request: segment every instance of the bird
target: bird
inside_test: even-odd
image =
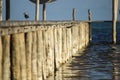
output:
[[[29,16],[25,11],[23,14],[25,19],[28,19],[29,17]]]

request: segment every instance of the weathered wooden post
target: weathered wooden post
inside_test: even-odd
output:
[[[2,21],[2,4],[3,0],[0,0],[0,21]]]
[[[113,30],[112,28],[113,33],[112,37],[114,45],[115,44],[117,43],[117,31],[116,24],[118,11],[118,0],[113,0],[113,18],[112,16],[113,24]]]
[[[32,60],[32,71],[31,69],[32,73],[32,80],[37,80],[37,36],[35,31],[33,32],[32,33],[32,39],[33,37],[32,46],[32,58],[31,56]]]
[[[19,35],[17,34],[13,34],[11,37],[11,56],[12,66],[11,64],[12,67],[11,74],[12,72],[11,76],[12,74],[11,79],[14,80],[21,80],[20,77],[20,53],[19,46],[20,48],[19,43]]]
[[[2,80],[2,45],[0,45],[0,80]],[[2,44],[2,40],[0,35],[0,44]]]
[[[46,3],[47,2],[43,1],[43,21],[46,21]]]
[[[92,14],[90,9],[88,9],[88,19],[91,23],[92,18]]]
[[[43,76],[41,75],[43,74],[42,71],[42,64],[43,58],[42,60],[43,56],[43,45],[42,36],[42,32],[43,31],[39,30],[37,32],[37,38],[38,38],[37,42],[38,46],[37,47],[37,70],[38,70],[37,74],[38,80],[42,80]]]
[[[36,3],[36,11],[35,20],[38,21],[39,19],[39,6],[40,0],[37,0]]]
[[[20,60],[20,71],[21,75],[20,73],[21,77],[20,80],[26,80],[27,75],[26,70],[26,60],[25,47],[25,40],[24,33],[19,33],[18,36],[19,34],[19,39],[18,37],[19,42],[19,46],[20,56],[18,57],[22,58]]]
[[[90,43],[92,40],[92,30],[91,25],[92,17],[92,13],[90,9],[88,9],[88,15],[89,27],[89,35]]]
[[[72,12],[73,21],[77,20],[76,19],[76,10],[77,9],[73,8],[73,14]]]
[[[45,47],[46,43],[46,31],[44,30],[42,30],[42,39],[41,37],[43,44],[43,48],[42,46],[43,52],[43,56],[42,60],[43,58],[42,63],[42,71],[43,75],[42,73],[43,77],[43,80],[45,79],[46,80],[47,73],[46,75],[47,71],[47,62],[46,49],[46,45]]]
[[[2,59],[3,57],[2,61],[3,59],[2,66],[3,64],[2,71],[2,80],[10,80],[10,35],[6,35],[2,37],[2,44],[0,44],[1,45],[3,46],[2,50],[3,48],[3,51],[2,54],[3,52]]]
[[[46,21],[46,3],[49,2],[47,3],[57,1],[55,0],[43,0],[43,4],[42,2],[43,6],[43,21]]]
[[[25,34],[25,39],[26,37],[25,41],[26,53],[26,68],[27,76],[27,80],[32,80],[32,75],[31,68],[31,64],[32,50],[32,32],[29,32]]]
[[[10,0],[6,0],[6,20],[10,20]]]

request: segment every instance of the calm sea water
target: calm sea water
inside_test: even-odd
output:
[[[92,36],[93,34],[92,41],[93,39],[91,46],[86,49],[78,54],[74,55],[72,59],[58,70],[56,73],[56,76],[54,76],[47,80],[120,80],[120,46],[119,44],[115,45],[111,44],[112,40],[112,23],[110,22],[100,22],[98,23],[92,23]],[[117,23],[117,41],[120,42],[120,23]],[[84,55],[80,56],[82,52],[82,54]]]
[[[92,33],[93,37],[92,38],[94,43],[98,43],[102,42],[100,43],[107,42],[112,42],[112,22],[93,22],[91,26],[92,26]],[[120,42],[120,23],[117,23],[117,42]]]

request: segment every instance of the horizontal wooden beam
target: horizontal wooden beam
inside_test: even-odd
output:
[[[0,27],[1,25],[0,30],[0,37],[2,35],[6,35],[20,33],[24,33],[34,31],[41,30],[46,30],[51,29],[55,28],[53,29],[60,28],[70,28],[74,26],[78,26],[77,25],[81,23],[79,22],[14,22],[9,21],[5,22],[0,22]]]
[[[44,25],[42,26],[49,25],[65,25],[76,24],[82,22],[87,22],[85,21],[75,21],[77,22],[69,21],[1,21],[0,23],[0,27],[16,27],[29,26],[39,26]]]

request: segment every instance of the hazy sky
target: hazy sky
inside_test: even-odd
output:
[[[88,18],[88,9],[91,9],[92,13],[92,16],[93,20],[110,20],[112,19],[111,15],[112,17],[112,0],[57,0],[56,2],[50,3],[47,4],[47,20],[71,20],[72,18],[72,9],[75,8],[76,8],[77,21],[78,20],[87,20]],[[10,0],[11,2],[11,20],[23,20],[25,19],[23,15],[24,12],[27,12],[28,13],[30,17],[29,20],[34,20],[35,18],[35,4],[32,3],[28,0]],[[42,5],[40,5],[40,21],[42,18]],[[3,9],[3,19],[5,19],[5,7]],[[4,1],[3,3],[4,5],[2,6],[6,6],[5,5],[5,0],[2,0]],[[118,17],[120,17],[119,15]],[[119,2],[120,4],[120,1]]]

